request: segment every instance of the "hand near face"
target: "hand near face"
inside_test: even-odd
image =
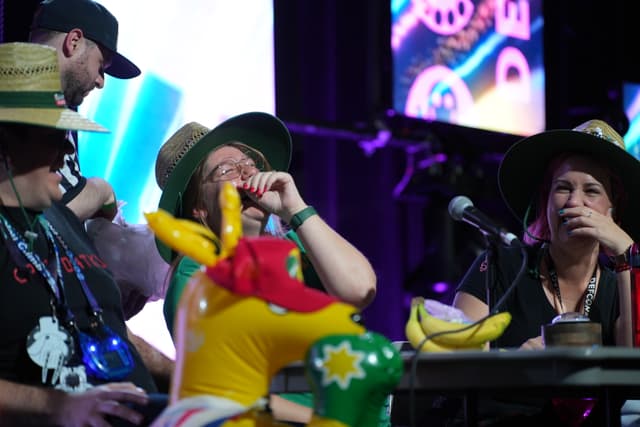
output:
[[[572,155],[561,162],[553,172],[549,197],[548,214],[553,239],[555,231],[560,240],[570,242],[575,239],[593,238],[614,255],[622,254],[633,242],[629,236],[615,221],[612,214],[613,200],[612,180],[610,171],[599,164],[595,159],[578,155]]]
[[[251,199],[265,210],[278,216],[288,222],[292,215],[304,208],[306,205],[300,195],[292,176],[286,172],[274,171],[260,172],[250,177],[241,184],[239,188],[247,194]]]
[[[622,253],[634,242],[631,238],[614,220],[610,209],[603,213],[585,206],[560,209],[559,214],[562,225],[566,230],[569,237],[591,237],[597,240],[613,255],[617,255]]]

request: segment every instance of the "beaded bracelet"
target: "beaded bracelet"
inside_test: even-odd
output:
[[[314,207],[310,206],[306,207],[291,217],[289,224],[292,230],[295,231],[311,216],[317,215],[317,212]]]

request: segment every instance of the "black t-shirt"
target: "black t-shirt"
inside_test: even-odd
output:
[[[40,317],[52,315],[51,301],[52,291],[42,276],[29,264],[19,268],[8,250],[7,242],[0,236],[0,378],[24,384],[42,385],[41,377],[42,369],[31,360],[26,349],[27,336],[39,322]],[[134,346],[128,341],[119,292],[116,284],[106,265],[99,257],[76,216],[62,204],[55,204],[45,212],[45,216],[66,243],[74,255],[90,289],[102,310],[103,322],[128,343],[135,361],[134,371],[122,381],[130,381],[149,392],[157,392],[156,387]],[[89,321],[90,306],[81,288],[80,283],[64,250],[60,247],[60,253],[63,275],[65,300],[73,313],[79,329],[86,329]],[[20,209],[1,207],[0,212],[20,235],[28,228],[27,224],[34,224],[33,228],[37,233],[33,250],[43,260],[55,259],[43,229],[36,219],[37,212],[26,210],[27,219]],[[102,381],[90,378],[89,383],[96,384]]]
[[[554,308],[549,302],[539,281],[537,271],[543,251],[542,246],[527,247],[528,259],[527,271],[499,311],[509,311],[512,316],[511,323],[500,338],[492,346],[503,348],[518,347],[530,338],[540,336],[542,325],[550,323],[557,314]],[[520,268],[522,259],[520,249],[499,247],[495,254],[493,266],[499,266],[490,270],[485,263],[486,253],[481,254],[472,265],[459,285],[457,290],[470,294],[485,302],[488,301],[485,282],[489,270],[494,278],[495,287],[491,292],[491,307],[495,304],[513,282]],[[615,321],[619,315],[619,301],[615,273],[602,266],[596,293],[589,316],[592,321],[602,323],[603,345],[615,345]]]

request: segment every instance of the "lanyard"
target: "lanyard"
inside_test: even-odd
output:
[[[597,276],[597,262],[592,275],[589,281],[584,295],[583,314],[589,315],[591,306],[595,297]],[[547,251],[547,257],[548,271],[552,287],[559,302],[562,311],[564,311],[564,306],[562,301],[558,278],[555,266],[550,256]]]
[[[16,247],[27,261],[31,263],[40,274],[44,278],[55,298],[57,303],[65,306],[67,314],[66,322],[73,322],[74,316],[69,308],[64,302],[64,284],[59,250],[56,240],[60,243],[74,270],[76,276],[81,284],[81,288],[87,300],[91,306],[94,317],[100,317],[101,310],[87,284],[84,276],[77,263],[73,254],[59,234],[46,218],[40,216],[39,220],[44,229],[46,237],[54,250],[55,256],[55,267],[51,267],[53,272],[48,269],[46,265],[37,254],[29,250],[28,245],[22,237],[6,219],[3,215],[0,215],[0,219],[3,226],[1,232],[7,243],[9,251],[17,264],[20,265],[19,259],[19,255],[16,250]],[[13,245],[11,245],[8,239],[11,239]]]

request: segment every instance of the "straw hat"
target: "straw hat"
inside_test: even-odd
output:
[[[70,130],[80,130],[102,132],[108,132],[107,129],[94,122],[67,108],[62,90],[56,50],[47,46],[30,43],[5,43],[0,45],[0,122],[21,123]]]
[[[290,133],[284,124],[275,116],[261,112],[250,112],[230,118],[211,130],[195,122],[184,125],[165,142],[159,151],[156,162],[156,179],[159,187],[163,190],[158,207],[177,217],[183,216],[182,205],[183,194],[193,174],[198,166],[213,149],[232,141],[238,141],[262,153],[274,170],[288,170],[291,157],[292,146]],[[172,257],[171,249],[157,240],[158,248],[164,259],[170,262]]]
[[[563,153],[573,153],[587,155],[605,164],[618,175],[628,196],[626,205],[619,207],[622,213],[621,224],[636,242],[640,239],[640,188],[637,184],[640,180],[640,161],[627,152],[623,138],[609,125],[601,120],[590,120],[573,129],[553,130],[540,133],[523,139],[514,144],[506,153],[500,165],[498,173],[499,188],[505,202],[511,211],[521,221],[530,205],[534,207],[537,201],[539,187],[550,161],[556,156]]]

